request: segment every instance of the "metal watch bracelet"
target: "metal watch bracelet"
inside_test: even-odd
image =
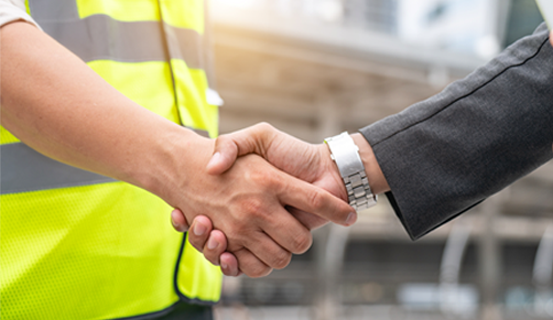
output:
[[[356,211],[366,209],[374,206],[377,202],[377,196],[372,193],[363,163],[358,153],[359,149],[347,132],[343,132],[342,134],[325,139],[325,143],[329,146],[331,156],[338,168],[343,181],[347,190],[349,203]]]

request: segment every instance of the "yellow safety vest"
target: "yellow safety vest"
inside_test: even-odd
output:
[[[0,319],[113,319],[159,313],[182,301],[213,305],[219,298],[222,278],[219,269],[211,265],[178,233],[173,230],[169,221],[170,206],[155,196],[132,185],[68,166],[43,156],[26,146],[4,128],[0,128],[1,175],[0,194],[1,205],[0,224]],[[110,84],[140,105],[172,121],[193,129],[206,132],[213,138],[217,135],[218,122],[217,95],[209,86],[208,80],[210,61],[205,29],[205,4],[203,0],[27,0],[28,11],[46,32],[81,58]]]

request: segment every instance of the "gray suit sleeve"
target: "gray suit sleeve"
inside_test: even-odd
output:
[[[360,130],[372,147],[391,189],[387,195],[396,213],[412,239],[416,239],[466,211],[553,158],[553,49],[548,40],[549,32],[543,23],[533,35],[523,38],[508,48],[497,57],[465,78],[450,85],[439,94]]]

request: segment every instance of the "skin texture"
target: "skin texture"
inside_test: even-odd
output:
[[[1,83],[2,97],[1,124],[22,141],[39,152],[59,161],[136,185],[158,196],[174,207],[182,208],[189,222],[201,213],[210,219],[214,227],[226,235],[226,249],[239,259],[239,269],[251,277],[265,276],[274,268],[282,268],[288,264],[292,253],[302,253],[308,249],[312,241],[310,231],[284,208],[294,207],[340,224],[349,225],[355,221],[352,208],[340,199],[323,190],[282,172],[257,155],[249,155],[238,159],[231,169],[219,175],[208,174],[206,168],[215,146],[214,140],[204,138],[141,107],[114,89],[77,57],[37,28],[25,22],[15,22],[0,28],[1,60]]]
[[[206,168],[210,174],[218,175],[231,168],[239,157],[252,153],[260,155],[276,167],[298,178],[325,189],[346,201],[347,197],[346,190],[337,167],[331,158],[329,148],[324,144],[312,145],[290,136],[278,130],[267,124],[264,123],[226,135],[220,136],[217,140],[214,155]],[[194,220],[189,237],[191,244],[204,253],[207,259],[215,264],[221,264],[223,272],[228,275],[238,275],[240,270],[234,267],[240,263],[240,257],[237,262],[233,257],[224,252],[225,243],[223,234],[218,230],[214,230],[210,235],[208,232],[199,234],[195,232],[195,227],[201,225],[203,230],[213,230],[209,220],[201,218],[198,222]],[[380,193],[388,191],[389,187],[378,164],[369,144],[359,133],[351,136],[359,148],[359,152],[365,167],[373,192]],[[310,230],[321,226],[327,222],[319,217],[293,209],[290,211]],[[172,211],[173,224],[177,226],[179,230],[187,230],[187,224],[180,210]]]

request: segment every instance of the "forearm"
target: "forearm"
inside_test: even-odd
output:
[[[451,85],[438,95],[411,107],[399,114],[387,118],[361,130],[371,145],[391,189],[389,199],[411,237],[417,238],[477,204],[552,158],[553,128],[552,87],[553,50],[547,38],[549,33],[542,27],[537,33],[518,42],[489,63],[462,80]]]
[[[170,185],[170,173],[177,141],[180,148],[187,148],[198,139],[195,134],[143,108],[121,94],[90,69],[85,63],[34,26],[24,22],[15,22],[1,28],[1,80],[2,100],[1,117],[2,125],[22,141],[34,149],[59,161],[136,185],[167,198],[165,185]]]

